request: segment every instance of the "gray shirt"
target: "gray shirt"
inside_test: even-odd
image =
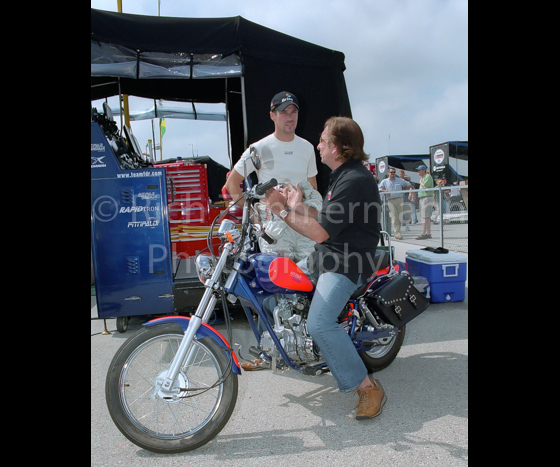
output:
[[[396,191],[400,191],[411,186],[411,183],[399,177],[395,176],[395,177],[391,182],[390,178],[386,178],[381,181],[378,186],[379,190],[385,190],[391,192]],[[390,197],[397,197],[402,195],[384,195]]]

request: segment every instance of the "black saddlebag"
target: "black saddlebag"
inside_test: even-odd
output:
[[[420,292],[414,286],[414,279],[408,274],[404,273],[400,273],[390,277],[378,288],[367,292],[364,297],[369,306],[386,322],[396,327],[401,327],[413,319],[426,310],[429,304],[429,300]]]

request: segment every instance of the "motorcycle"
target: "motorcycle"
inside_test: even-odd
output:
[[[277,185],[277,180],[273,179],[246,190],[241,197],[245,199],[241,226],[226,217],[228,210],[216,218],[213,225],[221,220],[217,235],[221,239],[220,254],[215,256],[212,248],[199,254],[195,261],[205,291],[196,312],[192,317],[166,316],[149,321],[118,350],[109,367],[106,380],[106,401],[112,419],[122,434],[135,444],[149,451],[160,453],[178,453],[198,448],[213,439],[227,423],[234,409],[238,392],[238,377],[241,373],[238,357],[231,346],[231,330],[228,303],[240,302],[259,344],[250,348],[249,353],[269,362],[273,368],[291,368],[306,375],[319,375],[329,371],[320,349],[307,333],[306,321],[315,286],[295,263],[285,257],[255,252],[258,237],[272,242],[259,224],[251,221],[251,212],[257,213],[252,203],[263,198],[267,190]],[[388,239],[389,249],[376,251],[377,272],[351,296],[337,320],[348,333],[369,372],[376,372],[389,366],[397,356],[403,342],[407,323],[427,308],[429,302],[414,286],[404,264],[393,260],[389,234],[382,232]],[[220,298],[228,332],[228,340],[207,324]],[[269,320],[263,306],[263,301],[272,296],[276,298],[273,320]],[[257,315],[265,330],[261,334],[252,315]],[[258,154],[252,151],[252,160],[257,169],[260,164]],[[212,246],[213,228],[209,228],[208,245]]]

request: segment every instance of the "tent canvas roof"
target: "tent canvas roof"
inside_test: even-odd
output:
[[[344,54],[336,51],[301,40],[249,21],[240,16],[220,18],[189,18],[161,17],[127,14],[91,9],[91,27],[92,41],[108,43],[143,52],[152,52],[198,54],[221,54],[225,56],[236,53],[262,59],[302,65],[323,66],[336,66],[344,70]]]
[[[100,99],[121,93],[145,98],[206,103],[225,102],[228,112],[233,163],[238,160],[246,146],[271,133],[275,129],[268,115],[271,97],[281,91],[289,91],[297,95],[300,105],[300,114],[296,133],[316,146],[325,121],[333,115],[352,116],[343,73],[345,69],[343,53],[307,42],[251,22],[239,16],[228,18],[177,18],[136,15],[91,9],[91,100]],[[317,158],[319,191],[325,192],[329,169],[321,163],[317,152]]]

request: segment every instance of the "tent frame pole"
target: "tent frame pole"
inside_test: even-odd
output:
[[[241,76],[241,85],[242,103],[243,125],[244,144],[244,148],[247,148],[248,135],[247,124],[247,117],[246,100],[245,85],[244,78],[245,77]]]

